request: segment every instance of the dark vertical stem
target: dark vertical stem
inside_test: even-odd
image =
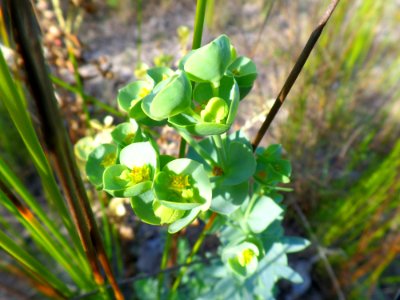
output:
[[[25,65],[27,81],[36,104],[44,138],[47,148],[53,159],[61,183],[84,248],[93,271],[94,278],[99,285],[104,285],[104,280],[98,266],[99,261],[113,288],[116,299],[123,299],[123,296],[117,285],[105,252],[89,201],[74,158],[72,148],[66,133],[54,94],[52,85],[45,64],[38,36],[38,28],[31,3],[27,0],[7,0],[16,40]]]
[[[265,134],[274,119],[276,115],[286,98],[291,89],[298,77],[310,54],[319,38],[325,26],[340,0],[332,0],[328,8],[319,22],[318,25],[311,34],[307,42],[297,60],[285,82],[274,103],[271,109],[268,113],[265,120],[259,130],[252,144],[254,150],[257,148],[261,140]]]

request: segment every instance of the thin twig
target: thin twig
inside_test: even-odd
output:
[[[252,144],[254,149],[256,149],[275,117],[280,108],[285,100],[293,85],[297,79],[302,69],[328,21],[340,0],[332,0],[328,8],[319,22],[317,27],[315,29],[311,34],[307,42],[297,60],[277,97],[274,104],[271,109],[267,115],[265,120],[259,130]]]
[[[292,204],[296,212],[300,218],[312,241],[312,242],[316,247],[318,254],[322,260],[329,276],[331,280],[336,293],[339,300],[346,300],[345,296],[342,290],[336,275],[325,253],[321,248],[319,244],[318,240],[312,229],[310,224],[298,204],[294,200],[289,204]]]

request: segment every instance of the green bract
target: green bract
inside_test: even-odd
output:
[[[194,94],[194,98],[197,103],[194,110],[190,109],[177,116],[169,118],[169,121],[172,125],[185,130],[192,134],[201,136],[222,134],[228,130],[232,124],[236,116],[239,102],[239,90],[237,85],[233,78],[229,77],[224,77],[221,81],[220,85],[217,89],[213,89],[210,83],[201,83],[196,86]]]
[[[136,122],[132,119],[131,118],[131,122],[125,122],[118,125],[115,128],[111,133],[113,140],[116,144],[122,148],[134,142],[135,142],[139,141],[142,137],[141,136],[140,130]]]
[[[176,74],[158,83],[150,94],[143,99],[142,106],[143,111],[152,119],[159,121],[178,114],[189,108],[191,104],[191,96],[192,90],[191,85],[185,73],[178,70]]]
[[[215,86],[219,86],[219,82],[231,60],[231,44],[229,39],[226,35],[222,35],[210,43],[200,48],[189,53],[187,57],[183,59],[184,63],[184,70],[192,81],[199,82],[211,82]]]
[[[151,92],[153,85],[146,81],[137,81],[130,84],[119,90],[117,100],[118,98],[118,103],[121,108],[127,112],[129,112],[132,107]]]
[[[210,207],[212,195],[211,184],[202,164],[189,159],[184,158],[173,160],[165,165],[161,172],[158,173],[154,181],[153,189],[156,200],[154,204],[157,216],[162,220],[162,223],[170,224],[176,221],[182,217],[186,217],[183,223],[178,226],[172,226],[174,231],[180,230],[175,227],[183,227],[191,223],[200,211],[205,211]]]
[[[246,57],[241,56],[235,59],[229,66],[227,71],[227,75],[233,76],[238,84],[240,92],[240,99],[243,99],[250,91],[252,87],[257,76],[257,70],[255,65],[253,61]]]
[[[158,168],[158,162],[157,153],[150,142],[140,142],[138,143],[134,143],[122,149],[120,155],[120,163],[109,167],[104,171],[103,178],[103,189],[115,197],[131,197],[139,195],[147,191],[151,188],[153,178]]]
[[[263,184],[268,185],[275,185],[280,182],[285,183],[289,183],[290,181],[291,167],[290,162],[281,158],[282,149],[281,145],[272,145],[265,149],[259,149],[257,152],[257,166],[255,176],[256,179]]]
[[[252,242],[248,241],[244,241],[239,244],[226,247],[222,254],[222,259],[227,262],[228,265],[235,275],[242,277],[247,277],[253,274],[257,270],[260,251],[257,245]]]
[[[106,168],[113,165],[117,163],[117,151],[118,151],[116,146],[112,144],[102,144],[96,148],[89,154],[88,159],[86,165],[86,173],[90,182],[98,188],[102,188],[103,184],[103,174]]]
[[[153,82],[153,86],[157,85],[160,82],[174,75],[175,74],[173,70],[169,68],[165,67],[154,67],[156,68],[151,68],[146,71],[148,80],[152,81]]]

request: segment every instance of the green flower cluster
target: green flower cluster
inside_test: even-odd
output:
[[[169,232],[176,232],[191,223],[201,211],[205,211],[210,207],[212,194],[210,180],[201,163],[186,158],[178,159],[165,155],[160,155],[156,145],[140,130],[135,121],[119,124],[111,133],[112,143],[99,145],[89,154],[86,165],[86,171],[88,178],[98,189],[102,189],[114,197],[121,197],[130,198],[132,207],[138,217],[144,222],[155,225],[169,224]]]
[[[221,258],[229,275],[220,280],[221,284],[232,278],[241,282],[253,280],[257,274],[274,279],[300,276],[287,266],[286,256],[280,257],[279,268],[266,268],[275,249],[272,245],[283,248],[288,245],[289,252],[309,245],[305,240],[285,240],[283,234],[267,239],[262,237],[279,227],[284,209],[279,203],[282,199],[277,184],[288,183],[291,171],[290,163],[282,158],[282,149],[280,145],[272,145],[266,149],[259,148],[255,155],[249,141],[241,131],[226,135],[237,114],[239,103],[250,91],[257,76],[256,66],[247,57],[237,57],[235,49],[224,34],[205,46],[190,52],[182,58],[176,71],[166,67],[157,67],[148,69],[144,80],[133,82],[120,90],[118,96],[119,106],[128,113],[130,121],[117,125],[110,133],[112,142],[98,146],[87,156],[86,173],[90,182],[114,197],[129,198],[134,212],[143,222],[154,225],[168,225],[168,232],[174,233],[189,225],[200,215],[207,219],[205,212],[210,210],[219,215],[221,227]],[[166,155],[161,155],[148,127],[168,124],[176,129],[190,145],[186,158],[176,158]],[[258,290],[270,293],[263,281]],[[204,136],[201,141],[192,136]]]
[[[205,46],[190,52],[181,59],[178,70],[174,71],[166,67],[156,67],[147,70],[146,80],[136,81],[121,89],[118,96],[118,102],[121,108],[140,124],[152,126],[168,123],[176,128],[183,129],[194,135],[202,136],[222,134],[228,130],[236,117],[239,101],[250,91],[257,76],[257,71],[255,65],[249,58],[236,56],[236,51],[226,35],[222,35]]]

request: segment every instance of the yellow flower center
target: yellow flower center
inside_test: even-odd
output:
[[[133,167],[130,173],[131,181],[132,179],[133,184],[136,184],[145,181],[150,180],[150,169],[148,165],[145,165],[141,167]]]
[[[245,249],[245,250],[238,254],[237,257],[239,264],[244,267],[245,266],[249,264],[255,255],[254,251],[250,249]]]
[[[151,90],[145,87],[141,87],[137,95],[137,98],[133,99],[131,102],[131,107],[133,106],[140,100],[146,96],[151,92]]]
[[[187,199],[193,198],[194,194],[192,187],[191,189],[191,185],[189,182],[189,175],[170,175],[171,180],[170,185],[170,189],[178,193],[182,198]]]
[[[139,99],[140,97],[140,99],[145,97],[146,96],[150,93],[150,89],[143,87],[139,90],[138,97]]]
[[[107,167],[111,165],[115,164],[116,159],[116,155],[114,153],[110,153],[106,155],[103,159],[101,164],[103,167]]]

